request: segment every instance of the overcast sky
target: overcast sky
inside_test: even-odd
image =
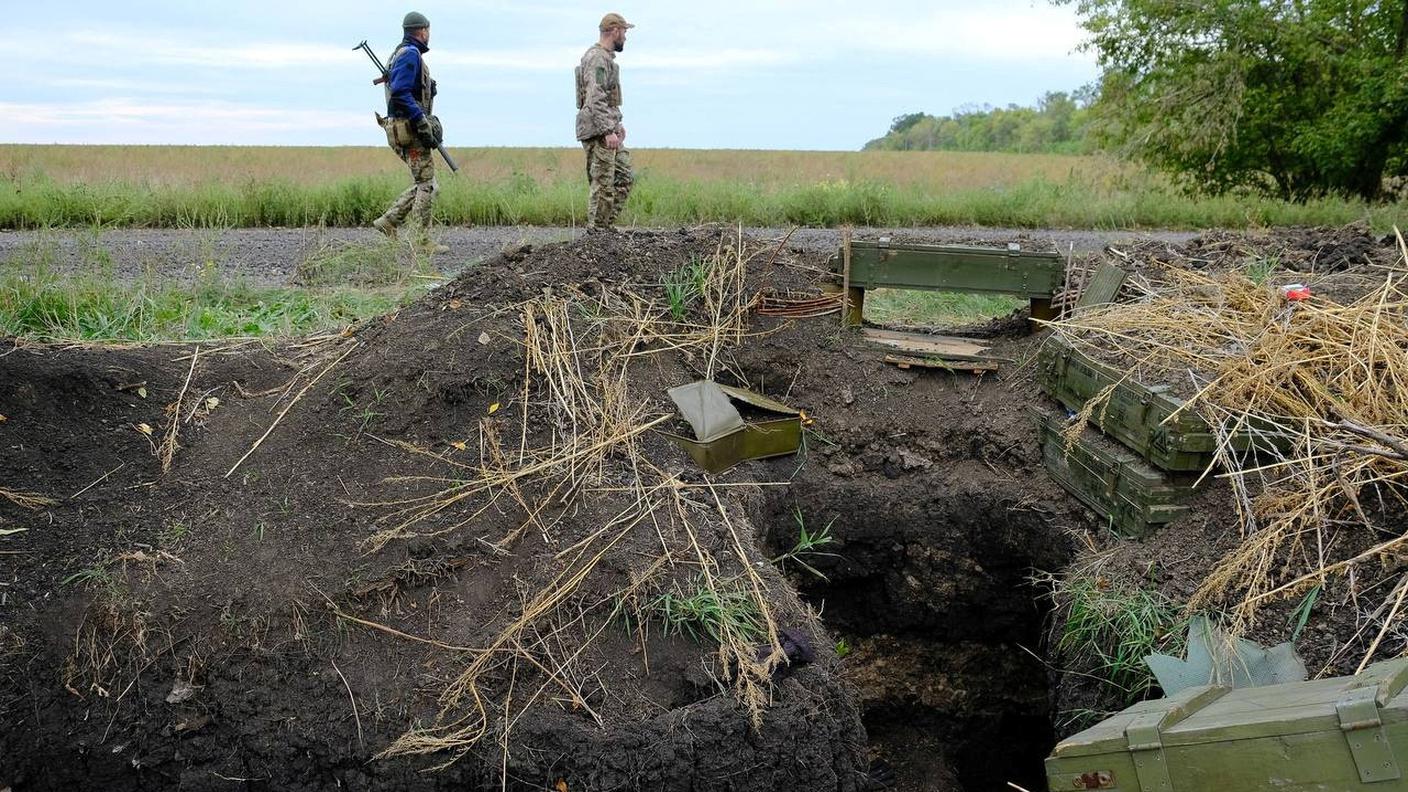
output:
[[[441,87],[437,108],[452,146],[573,146],[573,67],[594,38],[601,14],[615,9],[637,24],[621,57],[626,122],[633,146],[850,150],[883,133],[894,115],[920,110],[943,115],[965,104],[1030,104],[1046,90],[1072,90],[1097,76],[1092,56],[1075,50],[1082,37],[1070,6],[1055,8],[1042,0],[753,0],[628,0],[615,6],[530,0],[431,0],[414,7],[433,22],[429,63]],[[77,2],[6,4],[0,43],[9,71],[0,88],[0,142],[177,144],[372,145],[385,142],[371,115],[383,105],[369,61],[351,47],[366,38],[384,59],[399,39],[402,8],[368,0],[283,2]]]

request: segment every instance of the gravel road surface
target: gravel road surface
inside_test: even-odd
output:
[[[376,245],[382,237],[370,229],[168,229],[71,230],[27,232],[0,232],[0,270],[25,272],[42,265],[56,272],[82,273],[109,270],[119,278],[130,280],[149,276],[189,282],[213,267],[220,275],[262,285],[287,284],[302,261],[343,245]],[[896,229],[860,228],[853,232],[860,240],[884,236],[911,242],[997,244],[1017,242],[1030,249],[1088,252],[1149,237],[1182,244],[1197,235],[1192,232],[1141,232],[1011,229],[968,227],[933,227]],[[443,228],[439,239],[452,250],[433,263],[447,275],[517,244],[563,241],[583,232],[579,229],[522,226],[501,227]],[[839,230],[805,228],[794,231],[791,244],[808,252],[829,253],[839,247]],[[781,239],[788,229],[747,229],[750,234]]]

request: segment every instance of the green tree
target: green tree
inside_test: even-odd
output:
[[[1001,109],[988,106],[964,105],[948,116],[934,116],[922,113],[909,113],[895,118],[888,133],[864,146],[868,150],[938,150],[1079,153],[1091,151],[1092,139],[1088,132],[1090,114],[1089,105],[1095,94],[1090,89],[1073,95],[1062,92],[1048,93],[1039,100],[1036,108],[1011,105]]]
[[[1076,6],[1104,72],[1096,114],[1101,139],[1183,179],[1190,186],[1213,193],[1246,187],[1298,200],[1333,193],[1378,198],[1385,175],[1405,172],[1404,146],[1408,133],[1408,1],[1314,0],[1052,0],[1058,4]]]
[[[926,118],[926,114],[919,112],[900,115],[893,119],[892,125],[889,133],[902,135]]]

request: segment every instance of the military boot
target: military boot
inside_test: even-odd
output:
[[[382,216],[373,221],[372,226],[388,238],[393,241],[397,240],[397,225],[385,216]]]
[[[425,255],[445,254],[450,252],[449,247],[428,238],[420,238],[415,244],[415,252]]]

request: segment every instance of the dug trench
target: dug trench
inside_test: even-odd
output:
[[[1041,760],[1057,736],[1043,643],[1048,613],[1032,573],[1061,570],[1073,556],[1069,530],[1090,526],[1090,517],[1044,475],[1027,406],[1036,397],[1024,362],[1039,344],[1020,317],[980,328],[1014,364],[986,377],[892,369],[829,316],[795,321],[754,315],[748,303],[759,290],[815,290],[826,278],[816,255],[714,229],[604,237],[506,252],[402,311],[340,335],[272,347],[234,342],[221,346],[75,349],[11,342],[0,355],[0,489],[0,565],[5,569],[0,637],[0,789],[134,789],[967,790],[1042,785]],[[655,428],[682,429],[664,391],[703,376],[754,389],[807,411],[803,451],[707,477]],[[695,291],[675,310],[661,283],[693,270]],[[802,528],[831,540],[799,549]]]

